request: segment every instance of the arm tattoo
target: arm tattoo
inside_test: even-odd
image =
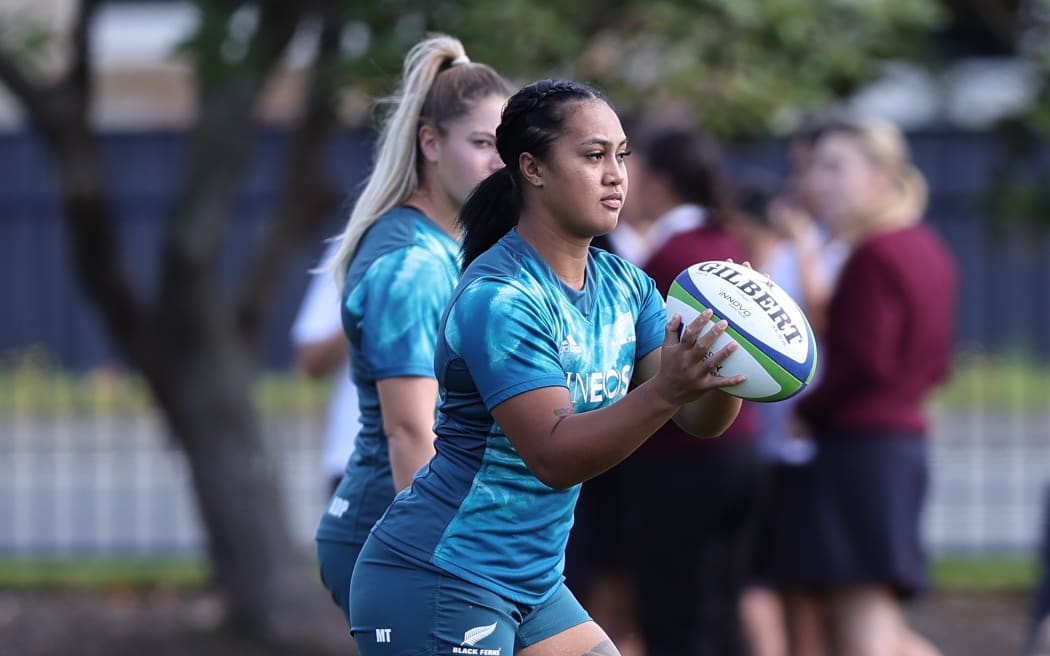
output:
[[[571,407],[567,407],[565,408],[561,408],[555,409],[554,414],[558,418],[554,426],[552,427],[551,432],[553,433],[564,418],[575,413]]]
[[[620,653],[611,640],[607,639],[584,653],[580,656],[620,656]]]

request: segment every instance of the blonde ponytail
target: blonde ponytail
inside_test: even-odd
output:
[[[321,269],[336,275],[338,287],[342,288],[350,261],[363,235],[383,213],[404,203],[420,186],[417,164],[417,139],[422,109],[435,79],[448,66],[468,62],[463,45],[458,39],[445,35],[435,35],[416,44],[407,54],[404,62],[401,87],[389,100],[396,106],[382,128],[376,144],[376,159],[373,170],[352,211],[340,239],[340,246],[330,260]]]
[[[890,199],[880,218],[889,223],[918,221],[926,210],[928,199],[928,188],[925,178],[918,168],[913,164],[907,142],[901,131],[894,124],[881,119],[869,118],[858,123],[856,133],[863,150],[871,160],[891,171],[895,178],[899,192],[896,198]]]

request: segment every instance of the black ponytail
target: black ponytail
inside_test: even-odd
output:
[[[545,159],[551,143],[561,134],[567,113],[563,109],[567,103],[589,100],[605,100],[598,90],[583,84],[565,80],[543,80],[527,85],[511,96],[503,110],[500,124],[496,131],[496,147],[506,166],[490,175],[475,188],[460,211],[459,220],[463,233],[463,269],[517,225],[523,205],[521,175],[518,162],[522,153],[529,153],[538,160]]]
[[[503,236],[517,225],[520,212],[520,193],[517,189],[510,168],[505,166],[491,174],[473,190],[460,210],[459,219],[464,235],[462,247],[464,270],[478,256],[494,244]]]

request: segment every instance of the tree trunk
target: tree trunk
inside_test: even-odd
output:
[[[289,173],[267,243],[235,302],[223,296],[215,277],[218,248],[250,155],[255,130],[250,114],[268,72],[272,71],[310,3],[267,3],[244,65],[222,85],[208,86],[184,187],[165,242],[159,297],[146,301],[137,296],[122,263],[114,211],[109,202],[103,162],[88,120],[91,92],[89,25],[100,0],[82,0],[72,33],[73,61],[67,76],[48,86],[27,79],[11,57],[0,48],[0,78],[22,102],[56,164],[72,253],[82,285],[97,307],[111,337],[150,386],[175,438],[187,456],[217,584],[228,600],[233,625],[260,641],[279,644],[289,653],[326,652],[353,653],[343,621],[291,537],[279,484],[250,394],[258,358],[255,347],[284,263],[333,203],[323,167],[323,148],[334,121],[333,103],[335,83],[329,69],[338,56],[339,30],[337,3],[317,3],[324,26],[307,109],[294,137]]]
[[[255,352],[237,332],[235,317],[205,271],[180,282],[177,293],[144,307],[136,304],[114,263],[121,261],[111,234],[113,220],[98,167],[92,163],[97,148],[91,135],[84,130],[55,152],[63,190],[63,203],[71,225],[72,243],[83,283],[93,298],[112,337],[150,385],[174,437],[187,456],[217,584],[228,599],[233,626],[251,636],[303,653],[338,647],[341,654],[350,648],[342,620],[290,535],[286,511],[272,459],[261,436],[261,424],[251,396],[256,364]]]
[[[305,556],[291,538],[285,506],[272,458],[261,435],[261,423],[251,401],[253,362],[241,349],[222,344],[225,335],[192,344],[192,348],[171,347],[181,336],[162,333],[157,348],[165,350],[145,372],[156,391],[176,438],[185,451],[192,473],[197,502],[206,532],[217,584],[229,597],[233,625],[268,642],[300,647],[323,636],[347,644],[342,620],[314,578]]]

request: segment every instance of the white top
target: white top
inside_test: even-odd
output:
[[[706,217],[704,208],[694,204],[683,204],[671,209],[655,221],[644,236],[625,223],[619,223],[608,237],[615,253],[637,266],[646,264],[650,256],[661,248],[676,235],[696,229],[703,225]]]
[[[342,474],[350,455],[353,451],[356,437],[360,427],[357,390],[350,380],[349,363],[348,359],[336,372],[328,408],[325,444],[322,455],[322,465],[325,473],[334,476]],[[336,334],[344,335],[341,318],[341,304],[339,291],[333,276],[328,273],[313,275],[291,329],[291,342],[297,347],[313,342],[324,340]],[[326,251],[321,261],[326,261],[334,252],[339,242],[333,242]]]

